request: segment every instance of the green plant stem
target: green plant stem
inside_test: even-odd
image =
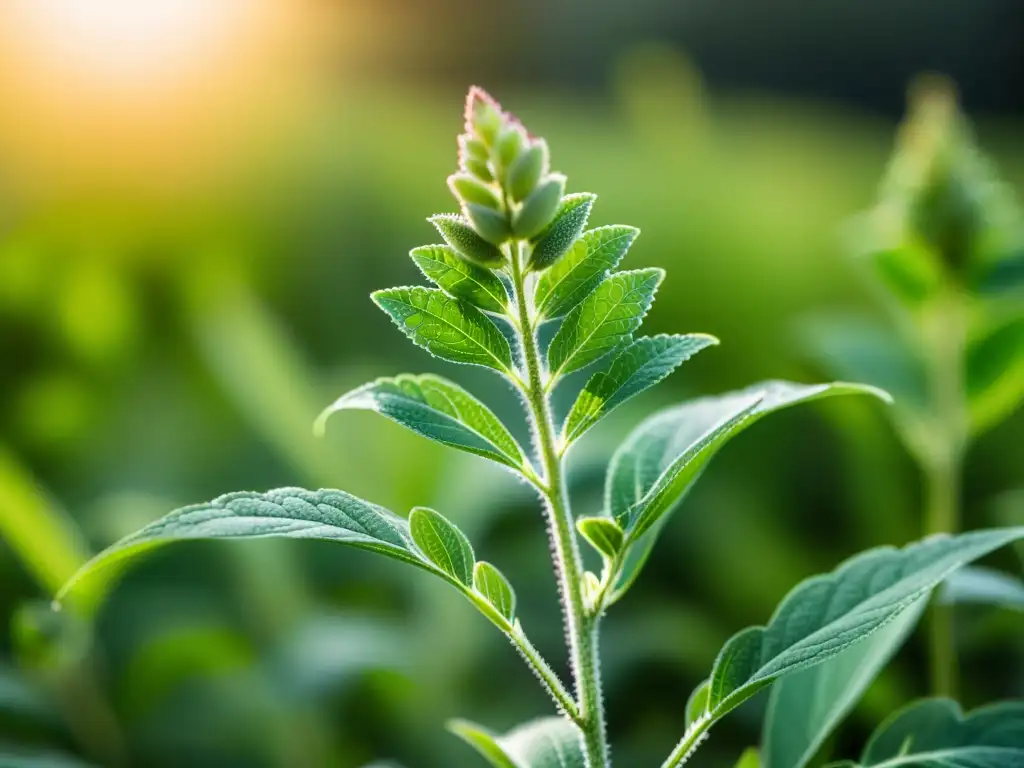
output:
[[[534,436],[543,467],[545,488],[543,492],[555,567],[560,589],[571,662],[576,687],[577,721],[582,733],[589,768],[607,768],[610,764],[605,727],[598,655],[598,618],[588,615],[582,589],[582,563],[575,535],[561,458],[557,448],[531,308],[522,262],[522,247],[512,248],[511,270],[518,313],[519,333],[527,378],[524,394],[530,415]]]
[[[925,534],[956,533],[960,527],[960,481],[966,437],[966,421],[963,378],[965,343],[962,298],[954,288],[937,305],[930,325],[929,374],[936,433],[934,449],[928,457],[924,468],[926,501]],[[955,644],[952,606],[934,605],[931,610],[929,621],[930,666],[932,693],[937,696],[956,697],[958,668]]]
[[[676,768],[684,764],[707,736],[715,720],[710,716],[706,716],[694,722],[687,730],[682,739],[665,761],[661,768]]]
[[[564,687],[558,677],[545,660],[517,625],[507,635],[539,679],[543,686],[553,698],[559,708],[571,719],[579,725],[582,725],[576,702]]]

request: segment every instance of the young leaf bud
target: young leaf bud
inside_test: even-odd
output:
[[[531,270],[538,271],[548,268],[564,255],[571,248],[581,235],[586,225],[588,217],[596,196],[589,193],[578,193],[563,197],[553,223],[538,237],[531,255],[529,266]]]
[[[512,122],[505,127],[499,135],[496,141],[496,149],[499,168],[505,173],[519,157],[525,148],[527,141],[525,131],[518,122]]]
[[[507,189],[513,200],[518,202],[523,200],[531,193],[548,170],[548,148],[546,142],[542,139],[538,139],[530,144],[510,166],[506,183]]]
[[[466,104],[466,129],[468,133],[478,136],[486,145],[493,145],[498,133],[504,123],[503,114],[499,104],[480,87],[472,86],[468,92]]]
[[[487,162],[471,158],[467,158],[464,163],[466,170],[473,175],[485,183],[489,183],[495,180],[494,175],[491,171]]]
[[[551,222],[559,207],[565,186],[566,177],[560,174],[553,174],[533,191],[516,213],[513,220],[513,230],[518,237],[525,238],[533,237],[545,229]]]
[[[509,223],[505,213],[486,206],[468,202],[464,207],[465,212],[475,230],[484,239],[496,246],[506,242],[511,234]]]
[[[496,246],[481,237],[462,217],[452,214],[441,214],[433,216],[428,219],[437,229],[448,245],[455,249],[460,255],[469,260],[489,266],[499,266],[504,260],[504,255]]]
[[[468,159],[472,159],[486,163],[489,156],[489,151],[486,145],[482,141],[467,134],[462,134],[458,136],[459,152],[459,159],[460,167],[465,168],[464,162]]]
[[[499,210],[502,206],[500,200],[491,187],[469,174],[461,173],[448,176],[448,184],[453,194],[462,203],[472,203]]]

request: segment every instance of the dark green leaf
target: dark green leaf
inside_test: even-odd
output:
[[[500,266],[505,260],[505,256],[497,246],[485,239],[463,218],[454,214],[438,214],[428,219],[435,227],[447,243],[454,249],[468,259],[488,266]]]
[[[507,373],[512,367],[511,351],[507,340],[489,318],[467,302],[450,297],[441,290],[416,286],[392,288],[374,292],[372,298],[413,342],[438,357],[452,362],[479,365]]]
[[[955,570],[1011,542],[1024,538],[1024,527],[977,531],[957,536],[937,536],[912,544],[901,550],[885,547],[870,550],[851,558],[830,574],[815,576],[799,584],[780,604],[766,627],[750,627],[731,638],[719,654],[712,671],[707,709],[716,720],[777,679],[816,665],[866,639],[912,607]]]
[[[825,662],[782,678],[772,688],[764,724],[762,740],[765,768],[804,768],[841,720],[847,715],[879,673],[889,662],[918,622],[927,600],[921,597],[916,605],[908,609],[862,642],[857,643]]]
[[[504,575],[493,565],[485,561],[480,561],[474,566],[473,583],[474,587],[500,615],[508,622],[514,621],[516,608],[516,597],[513,589]]]
[[[579,193],[565,196],[562,200],[558,211],[552,223],[538,238],[533,247],[528,267],[534,271],[540,271],[548,268],[565,255],[580,237],[585,227],[596,196],[589,193]]]
[[[524,238],[531,238],[543,231],[549,226],[558,210],[565,189],[566,177],[561,174],[552,174],[540,183],[532,193],[527,197],[522,206],[513,216],[513,229],[517,237]]]
[[[585,367],[631,339],[632,334],[641,324],[653,300],[656,291],[665,273],[658,268],[615,273],[608,277],[585,299],[569,313],[551,341],[547,355],[550,370],[554,379]]]
[[[317,422],[317,431],[322,432],[329,416],[340,410],[358,409],[375,411],[419,434],[449,446],[488,458],[520,470],[525,461],[521,448],[502,423],[485,405],[454,383],[433,375],[402,375],[392,378],[382,378],[343,395],[323,412]]]
[[[508,295],[500,279],[490,270],[470,262],[459,256],[455,250],[445,245],[432,245],[414,249],[410,255],[425,276],[453,297],[466,300],[483,310],[496,313],[504,313],[508,305]]]
[[[1017,701],[992,704],[973,711],[965,717],[957,703],[946,699],[930,699],[914,703],[891,717],[873,734],[858,764],[851,762],[840,764],[848,768],[972,768],[1020,768],[1024,763],[1024,702]]]
[[[535,301],[540,317],[549,319],[563,316],[590,295],[605,278],[620,262],[639,233],[639,229],[623,226],[607,226],[588,231],[576,242],[565,256],[543,272],[538,279],[535,294]]]
[[[716,338],[702,334],[660,335],[637,339],[620,351],[605,371],[596,372],[586,384],[569,412],[562,430],[562,441],[567,444],[575,441],[607,414],[634,396],[659,383],[685,361],[704,348],[719,343]]]
[[[409,519],[409,527],[412,538],[418,548],[428,560],[444,572],[465,586],[472,587],[475,558],[471,544],[462,531],[436,511],[423,507],[418,507],[412,510]]]
[[[622,525],[630,541],[637,539],[675,506],[717,451],[733,436],[770,413],[797,404],[835,395],[850,394],[872,394],[887,400],[885,393],[862,385],[839,383],[816,385],[803,385],[780,381],[769,381],[732,393],[695,400],[655,414],[640,425],[615,453],[611,462],[606,487],[606,505],[608,513]]]

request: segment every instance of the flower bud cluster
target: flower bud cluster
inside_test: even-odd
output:
[[[511,241],[524,241],[533,248],[559,227],[559,219],[575,210],[571,231],[560,233],[557,240],[546,247],[545,267],[562,255],[579,235],[594,198],[590,195],[565,197],[566,176],[550,172],[548,147],[543,139],[531,136],[517,118],[501,109],[498,103],[480,88],[470,88],[466,103],[464,133],[458,137],[459,153],[459,170],[448,178],[448,186],[460,205],[462,214],[441,214],[430,219],[448,243],[466,258],[493,268],[500,267],[506,260],[505,245]]]

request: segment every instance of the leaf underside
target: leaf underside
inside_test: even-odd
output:
[[[575,726],[564,718],[549,717],[535,720],[522,725],[503,735],[498,736],[475,724],[460,720],[449,723],[449,729],[486,758],[494,768],[585,768],[586,764],[579,733]]]

